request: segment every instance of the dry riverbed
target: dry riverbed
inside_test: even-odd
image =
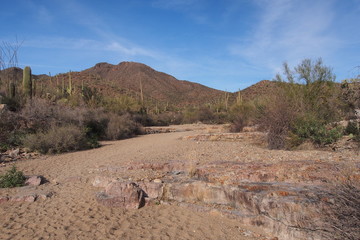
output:
[[[245,172],[251,181],[273,182],[275,178],[281,182],[296,184],[338,180],[343,176],[359,177],[360,162],[358,153],[351,151],[338,152],[318,150],[287,151],[267,150],[264,146],[264,134],[255,132],[236,134],[220,134],[223,130],[221,126],[196,125],[185,125],[176,127],[170,127],[171,131],[161,130],[152,132],[167,132],[141,136],[127,140],[102,142],[102,148],[51,156],[37,156],[33,159],[16,161],[16,167],[27,175],[41,175],[48,181],[37,187],[28,187],[9,189],[0,189],[0,196],[10,197],[24,194],[28,192],[37,194],[44,193],[49,197],[39,198],[35,202],[18,201],[8,201],[0,203],[0,239],[239,239],[260,240],[281,238],[275,234],[250,225],[217,211],[197,211],[184,205],[161,202],[135,210],[117,208],[100,205],[95,196],[101,189],[93,186],[94,179],[99,176],[138,182],[144,181],[151,182],[156,179],[166,179],[170,169],[164,169],[165,165],[181,166],[177,169],[185,178],[200,177],[209,182],[225,184],[235,184],[242,181],[239,176]],[[335,165],[337,174],[332,177],[324,171],[332,171]],[[230,168],[236,176],[222,174],[222,170],[228,172]],[[11,165],[0,167],[0,173],[4,173]],[[296,169],[291,170],[291,162],[295,162]],[[306,167],[301,171],[302,162]],[[287,174],[282,171],[281,167],[285,168]],[[268,172],[275,173],[269,176]]]

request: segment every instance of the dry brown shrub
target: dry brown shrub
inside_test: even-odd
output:
[[[52,126],[48,131],[44,132],[40,132],[26,136],[23,141],[25,146],[32,151],[38,151],[42,153],[59,153],[78,150],[85,149],[91,147],[90,143],[89,143],[85,133],[82,129],[77,126],[73,125],[69,125],[67,126]]]
[[[0,114],[0,151],[2,148],[6,149],[6,145],[10,144],[11,146],[11,139],[13,134],[20,128],[21,122],[17,117],[15,113],[8,111],[4,111],[4,112]]]
[[[272,103],[268,105],[263,116],[259,119],[261,127],[268,130],[267,140],[268,142],[268,147],[271,149],[281,149],[285,148],[287,139],[291,125],[298,113],[299,109],[295,103],[284,93],[281,91],[279,91],[278,95],[274,96],[270,101]]]
[[[106,135],[105,138],[109,140],[114,140],[128,138],[142,133],[142,129],[140,125],[134,121],[130,115],[129,114],[121,115],[121,116],[114,114],[109,114],[109,120],[106,131]]]
[[[327,191],[327,195],[329,199],[329,204],[326,209],[321,211],[323,228],[322,234],[324,239],[343,240],[360,240],[360,183],[353,180],[342,183],[337,184],[332,187]]]

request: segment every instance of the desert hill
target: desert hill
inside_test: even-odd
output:
[[[105,63],[99,63],[92,67],[81,72],[81,74],[88,74],[97,76],[102,79],[103,79],[104,83],[112,83],[117,86],[135,92],[140,93],[140,85],[142,88],[145,96],[161,101],[167,101],[171,103],[182,103],[181,105],[210,103],[218,101],[223,101],[226,92],[210,88],[200,84],[188,81],[179,80],[172,76],[163,72],[159,72],[144,64],[133,62],[121,62],[120,64],[116,65]],[[241,95],[244,100],[250,100],[262,96],[266,96],[273,93],[276,87],[276,82],[267,80],[263,80],[240,91]],[[230,93],[230,101],[237,95],[237,91],[236,93]]]
[[[277,83],[274,81],[267,80],[263,80],[246,88],[240,91],[240,93],[243,99],[246,100],[251,100],[261,96],[268,96],[274,93],[275,90],[277,86]]]
[[[222,91],[210,88],[203,85],[187,81],[179,80],[172,76],[162,72],[157,71],[146,65],[141,63],[131,62],[121,62],[120,64],[114,65],[107,63],[99,63],[92,67],[83,71],[71,73],[72,81],[77,85],[84,84],[97,89],[104,94],[109,96],[113,96],[120,92],[129,94],[140,98],[141,92],[145,99],[162,102],[167,102],[173,104],[180,105],[199,104],[211,102],[224,96],[224,92]],[[58,78],[69,78],[69,74],[62,74]]]

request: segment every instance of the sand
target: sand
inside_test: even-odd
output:
[[[251,231],[237,221],[221,215],[195,211],[183,207],[166,205],[147,206],[137,210],[127,210],[102,206],[96,201],[95,194],[101,190],[92,186],[92,182],[95,176],[99,174],[98,169],[105,166],[121,167],[122,165],[140,162],[158,162],[179,161],[190,162],[194,161],[198,164],[215,161],[275,161],[290,157],[288,151],[272,151],[264,149],[256,139],[240,142],[233,142],[227,141],[219,142],[209,141],[199,142],[191,140],[184,140],[180,138],[196,134],[209,132],[210,127],[194,125],[189,127],[192,131],[145,135],[126,140],[102,142],[102,148],[51,156],[41,156],[35,159],[17,161],[16,166],[27,175],[43,175],[49,182],[37,187],[36,191],[54,192],[53,196],[45,200],[39,200],[31,203],[23,202],[8,202],[0,204],[0,239],[152,239],[269,239],[264,237],[257,231]],[[315,158],[327,158],[333,161],[341,154],[321,151],[300,151],[290,154],[294,159]],[[119,177],[137,180],[144,178],[157,178],[156,173],[144,171],[113,173]],[[0,189],[0,196],[9,196],[23,192],[24,188]],[[356,156],[342,154],[342,158],[355,159]],[[7,170],[10,166],[0,168],[0,174]]]

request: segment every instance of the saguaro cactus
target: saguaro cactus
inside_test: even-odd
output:
[[[27,97],[32,98],[32,81],[31,68],[28,66],[26,66],[23,71],[23,89],[25,96],[29,96]]]
[[[71,96],[73,91],[72,82],[71,71],[69,71],[68,75],[69,73],[69,86],[67,90],[68,94]]]
[[[10,82],[9,87],[9,92],[8,94],[10,98],[14,98],[16,93],[16,87],[14,82],[12,82],[14,81]]]
[[[32,96],[34,96],[35,98],[36,94],[36,83],[35,79],[32,79]]]

